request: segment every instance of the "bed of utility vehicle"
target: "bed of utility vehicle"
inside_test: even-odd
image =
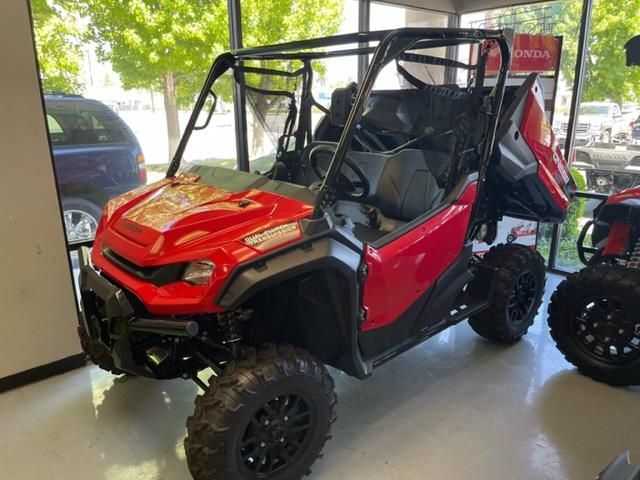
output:
[[[187,423],[186,457],[195,479],[295,479],[305,475],[324,444],[335,417],[336,395],[326,364],[361,379],[392,358],[466,318],[479,334],[496,342],[513,343],[526,333],[539,307],[544,287],[543,259],[533,250],[517,244],[495,246],[480,259],[472,254],[472,241],[495,242],[496,224],[504,214],[535,221],[562,222],[575,186],[544,114],[543,92],[535,74],[517,89],[506,89],[512,32],[463,29],[405,29],[346,35],[242,50],[220,55],[212,66],[166,178],[110,201],[104,209],[90,257],[83,252],[80,282],[84,320],[78,329],[84,349],[95,363],[112,372],[163,379],[192,378],[203,390]],[[275,135],[273,163],[267,171],[251,173],[190,161],[186,170],[183,161],[193,135],[205,132],[215,111],[217,99],[230,85],[246,98],[248,120]],[[372,57],[360,84],[346,82],[333,92],[329,109],[316,102],[312,94],[314,72],[325,71],[335,59],[365,60]],[[477,61],[467,64],[427,53],[465,44],[480,44]],[[501,50],[501,69],[490,84],[483,67],[491,47]],[[197,377],[205,368],[214,371],[208,383]],[[455,84],[458,70],[467,71],[465,85]]]
[[[640,145],[596,143],[589,147],[575,147],[575,160],[572,165],[578,169],[584,171],[588,190],[606,194],[616,192],[622,189],[629,188],[640,184]]]

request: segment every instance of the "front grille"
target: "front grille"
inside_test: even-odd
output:
[[[148,282],[152,283],[157,286],[162,286],[180,280],[186,266],[186,263],[176,263],[157,266],[144,267],[136,264],[118,254],[111,249],[105,247],[102,251],[105,258],[118,267],[135,277]]]
[[[576,133],[587,133],[589,130],[589,124],[587,123],[578,123],[576,127]],[[569,123],[565,122],[561,124],[561,131],[563,132],[567,132],[568,128],[568,124]]]

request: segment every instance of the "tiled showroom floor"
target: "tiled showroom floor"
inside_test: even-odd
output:
[[[495,346],[475,335],[465,322],[443,333],[375,371],[374,375],[363,383],[333,370],[339,398],[338,418],[322,458],[314,466],[311,480],[444,479],[504,480],[509,479],[590,479],[621,450],[632,449],[632,461],[640,463],[640,389],[611,388],[580,376],[561,356],[549,339],[543,312],[526,338],[512,347]],[[0,395],[0,480],[189,480],[182,446],[186,418],[191,412],[197,389],[193,383],[179,380],[163,382],[132,378],[117,379],[92,366]],[[552,292],[559,277],[549,276],[548,291]]]

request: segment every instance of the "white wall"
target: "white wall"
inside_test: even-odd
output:
[[[49,148],[47,140],[28,13],[27,0],[1,0],[0,5],[0,360],[0,378],[79,353],[79,347],[75,330],[77,319]]]

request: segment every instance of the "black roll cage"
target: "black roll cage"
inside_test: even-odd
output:
[[[326,196],[330,193],[340,171],[352,137],[377,77],[378,72],[391,61],[408,56],[436,59],[423,55],[405,53],[406,51],[466,44],[475,44],[488,40],[493,41],[498,45],[501,55],[501,64],[493,92],[494,102],[490,119],[487,138],[482,147],[478,175],[478,199],[485,182],[487,166],[492,152],[510,64],[513,33],[511,29],[499,30],[444,28],[401,28],[403,29],[346,34],[251,48],[246,48],[224,53],[217,57],[209,71],[174,156],[168,168],[166,176],[171,177],[177,173],[188,142],[193,131],[197,129],[197,120],[209,96],[216,98],[212,88],[215,81],[229,69],[245,60],[299,60],[306,62],[316,59],[355,55],[373,55],[355,98],[321,188],[317,195],[312,218],[321,218]],[[324,51],[308,51],[312,49],[352,44],[365,45],[354,48]],[[475,87],[482,86],[484,79],[484,65],[482,61],[477,67]],[[443,65],[457,68],[471,67],[455,61],[443,59]],[[475,201],[473,219],[479,204]],[[368,42],[377,42],[377,46],[369,46]]]

